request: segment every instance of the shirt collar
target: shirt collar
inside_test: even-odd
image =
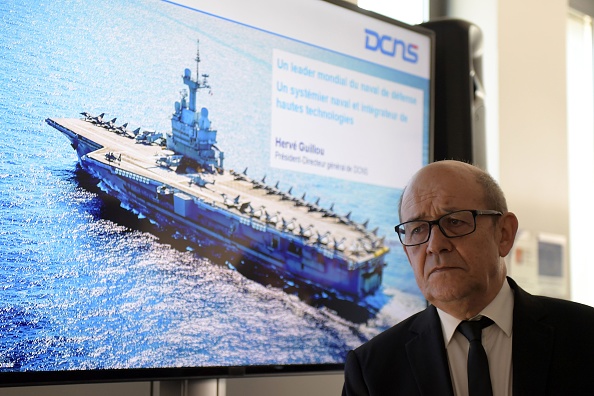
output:
[[[512,332],[513,314],[513,308],[514,300],[513,293],[506,279],[501,289],[493,301],[482,310],[479,315],[488,317],[505,333],[507,337],[511,337]],[[442,310],[437,308],[438,313],[441,321],[445,344],[448,345],[452,338],[455,331],[461,320],[456,318]]]

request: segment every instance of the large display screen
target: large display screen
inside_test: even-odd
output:
[[[0,117],[2,128],[0,135],[0,384],[101,379],[154,378],[338,369],[348,352],[426,305],[392,227],[398,223],[397,201],[410,175],[431,160],[432,36],[426,31],[363,11],[349,4],[315,0],[183,0],[7,1],[0,3]]]

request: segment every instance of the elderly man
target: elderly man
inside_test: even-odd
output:
[[[343,396],[368,395],[515,395],[594,395],[594,308],[562,300],[530,295],[507,276],[503,258],[511,251],[518,226],[517,216],[508,211],[503,193],[491,176],[472,165],[455,161],[442,161],[428,165],[415,174],[403,194],[400,205],[401,222],[396,229],[421,291],[431,305],[376,337],[347,355]]]

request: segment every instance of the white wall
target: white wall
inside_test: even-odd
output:
[[[451,0],[449,10],[451,16],[466,19],[480,25],[486,39],[483,60],[486,76],[485,80],[487,123],[489,170],[499,181],[507,197],[510,210],[518,215],[521,229],[536,235],[540,233],[561,235],[569,240],[569,194],[566,92],[566,23],[568,12],[568,0],[484,0],[479,2],[472,0]],[[567,278],[564,286],[569,297],[569,283]],[[565,250],[565,260],[569,262],[569,253]]]
[[[592,2],[589,10],[583,8],[591,17],[573,13],[568,22],[568,42],[567,46],[568,68],[568,126],[570,213],[570,231],[572,246],[570,253],[571,269],[571,296],[573,300],[594,306],[594,292],[591,287],[594,271],[590,258],[591,226],[594,222],[594,211],[592,211],[592,199],[594,192],[594,97],[593,53],[592,18],[594,16],[594,2]]]
[[[501,0],[499,7],[499,66],[500,175],[502,187],[507,193],[510,205],[519,216],[524,227],[535,231],[557,233],[569,236],[569,209],[567,143],[566,90],[566,58],[565,54],[567,7],[567,0]]]

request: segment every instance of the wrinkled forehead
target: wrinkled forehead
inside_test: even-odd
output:
[[[481,209],[485,201],[484,192],[477,179],[477,174],[470,168],[463,166],[434,166],[422,169],[413,177],[404,191],[400,211],[402,221],[418,218],[429,217],[461,209]]]

